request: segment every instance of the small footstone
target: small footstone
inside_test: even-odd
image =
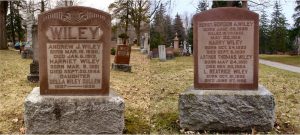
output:
[[[200,130],[223,131],[249,131],[253,128],[258,131],[269,131],[273,128],[275,120],[275,104],[273,95],[264,86],[259,86],[259,90],[245,90],[241,91],[231,90],[197,90],[192,87],[187,89],[184,93],[181,93],[179,97],[180,127],[186,129],[196,131]]]
[[[25,120],[26,134],[122,134],[124,127],[124,99],[119,96],[115,94],[110,90],[109,96],[41,96],[39,87],[35,87],[25,100]]]
[[[127,64],[118,64],[112,63],[112,69],[118,71],[131,72],[131,65]]]

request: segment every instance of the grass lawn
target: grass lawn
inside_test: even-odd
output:
[[[142,133],[162,134],[181,133],[178,124],[178,95],[193,84],[193,64],[192,57],[179,57],[173,60],[162,62],[156,59],[148,60],[146,56],[137,51],[133,51],[131,59],[132,73],[128,73],[116,71],[111,71],[110,86],[120,95],[125,98],[125,129],[124,133],[130,134],[137,133]],[[23,116],[24,109],[23,104],[25,97],[29,94],[33,87],[39,86],[36,84],[28,82],[26,78],[29,72],[30,59],[21,59],[18,52],[7,50],[6,51],[0,50],[0,101],[0,134],[19,133],[19,129],[24,127]],[[300,74],[293,73],[273,68],[266,66],[260,65],[260,72],[259,79],[260,83],[267,87],[274,95],[276,100],[276,125],[272,133],[300,133],[300,111]],[[111,56],[111,61],[114,59]]]
[[[259,55],[259,58],[272,61],[277,62],[283,63],[286,64],[300,67],[300,56],[296,56],[284,55],[269,55],[261,54],[263,55]]]

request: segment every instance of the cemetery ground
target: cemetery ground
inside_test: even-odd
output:
[[[110,82],[110,86],[125,99],[125,133],[129,134],[134,133],[184,133],[190,133],[179,128],[178,121],[178,95],[193,84],[193,61],[192,57],[178,57],[175,59],[161,62],[157,59],[149,60],[146,56],[141,54],[139,51],[133,50],[131,56],[132,73],[116,71],[111,71]],[[23,105],[25,97],[30,93],[33,87],[38,86],[38,84],[30,83],[26,78],[29,73],[29,64],[33,61],[29,59],[22,59],[17,51],[9,50],[0,50],[0,98],[0,134],[9,133],[20,133],[20,128],[24,127],[23,118],[23,113],[24,109]],[[300,133],[300,98],[300,74],[294,73],[266,66],[260,64],[259,69],[259,82],[270,90],[275,95],[276,109],[276,121],[275,126],[271,133]],[[110,60],[113,61],[113,56]]]
[[[260,55],[259,58],[272,61],[277,62],[283,63],[286,64],[300,67],[300,56],[294,55],[295,56],[285,55]]]

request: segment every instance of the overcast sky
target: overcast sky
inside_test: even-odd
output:
[[[191,17],[195,12],[196,10],[197,2],[200,0],[170,0],[172,1],[171,6],[170,8],[167,8],[167,12],[174,18],[177,13],[181,15],[182,16],[187,14],[188,15]],[[288,21],[289,24],[291,25],[295,24],[294,23],[292,16],[294,13],[295,4],[295,0],[279,0],[279,2],[282,7],[282,11]],[[80,0],[80,5],[85,6],[92,7],[106,11],[108,11],[108,5],[114,1],[115,0]],[[267,12],[269,17],[270,17],[272,12],[273,12],[273,8],[275,0],[251,0],[258,3],[262,3],[269,2],[270,4],[265,7],[260,6],[256,6],[256,8],[262,8],[266,9]],[[253,5],[252,1],[251,3],[250,1],[249,4]],[[256,10],[257,9],[251,8],[252,10]],[[211,2],[213,0],[207,0]]]

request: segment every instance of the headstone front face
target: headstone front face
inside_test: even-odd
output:
[[[39,15],[38,24],[38,35],[40,55],[39,57],[40,77],[40,86],[42,95],[51,94],[57,95],[62,94],[98,95],[102,94],[106,96],[109,92],[109,68],[111,24],[111,16],[107,13],[91,8],[73,6],[75,7],[70,7],[58,8]]]
[[[158,46],[159,52],[159,58],[161,61],[165,61],[166,59],[166,50],[165,45],[160,45]]]
[[[194,60],[195,65],[194,84],[195,88],[206,89],[258,89],[258,35],[259,37],[258,28],[258,14],[249,11],[244,9],[234,8],[219,8],[217,9],[208,11],[195,15],[193,21],[195,28],[193,32],[194,34],[194,53],[195,51]]]
[[[115,58],[114,62],[117,64],[129,64],[130,60],[131,47],[127,45],[117,45],[117,49]]]

